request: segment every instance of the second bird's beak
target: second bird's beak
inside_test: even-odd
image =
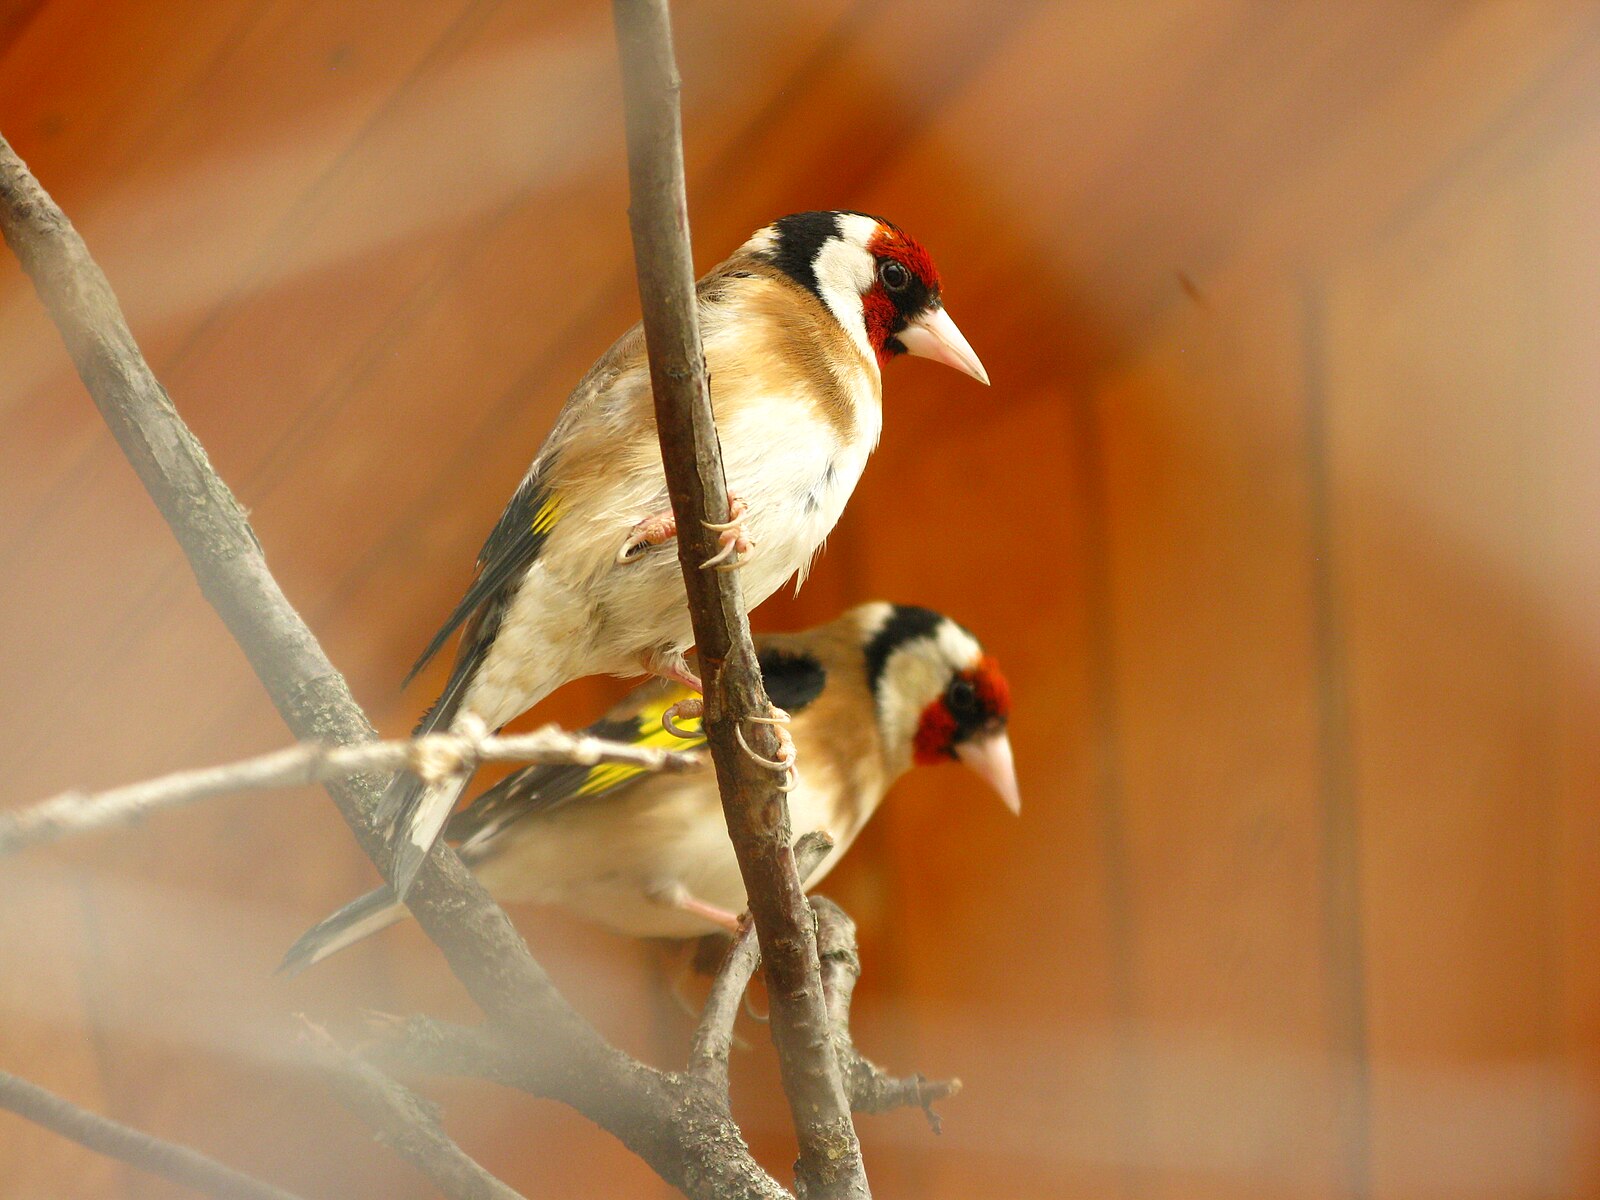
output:
[[[1014,814],[1020,814],[1020,797],[1011,744],[1004,730],[992,733],[979,735],[957,745],[954,750],[959,760],[974,771],[994,789],[1008,809]]]
[[[897,336],[908,354],[930,359],[954,368],[988,386],[989,378],[983,365],[958,327],[942,307],[935,307],[928,310],[910,322]]]

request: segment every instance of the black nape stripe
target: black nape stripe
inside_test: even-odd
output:
[[[770,252],[772,263],[820,298],[820,289],[815,270],[815,262],[819,251],[829,239],[839,236],[840,232],[836,213],[831,211],[813,211],[786,216],[775,222],[776,239]]]
[[[896,649],[914,640],[931,636],[947,618],[929,609],[913,606],[894,605],[889,618],[867,644],[865,650],[866,669],[869,687],[875,696],[890,657]]]

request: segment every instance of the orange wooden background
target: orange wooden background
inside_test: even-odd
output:
[[[887,372],[885,442],[806,592],[763,608],[758,627],[803,624],[880,595],[945,608],[983,636],[1012,675],[1025,816],[1015,823],[955,768],[909,777],[829,889],[863,924],[859,1042],[882,1062],[966,1079],[937,1139],[914,1112],[860,1122],[880,1197],[1556,1197],[1600,1195],[1600,890],[1600,418],[1600,10],[1588,2],[819,0],[803,5],[685,0],[677,6],[693,225],[704,265],[783,211],[848,206],[889,214],[934,249],[954,313],[996,380],[990,392],[923,362]],[[403,668],[462,588],[473,552],[577,375],[635,315],[617,87],[606,4],[273,0],[0,2],[0,127],[77,222],[110,274],[154,367],[252,514],[278,574],[385,731],[401,733],[428,697],[395,690]],[[296,1010],[351,1031],[358,1009],[472,1011],[416,931],[397,931],[292,983],[268,978],[289,939],[374,878],[321,795],[232,799],[0,865],[0,1066],[317,1197],[429,1194],[282,1056]],[[0,772],[7,804],[275,747],[285,735],[98,419],[17,269],[0,261]],[[659,1195],[663,1187],[613,1143],[558,1107],[474,1085],[442,1085],[450,1130],[529,1197]],[[637,1053],[675,1063],[687,1036],[652,953],[541,913],[521,922],[574,1000]],[[173,1190],[0,1116],[0,1195],[165,1198]],[[737,1105],[762,1158],[785,1177],[792,1152],[762,1033],[741,1060]],[[575,685],[544,713],[581,720],[614,685]]]

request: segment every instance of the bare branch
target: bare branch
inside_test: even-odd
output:
[[[305,1019],[302,1036],[311,1062],[341,1103],[377,1131],[380,1140],[423,1172],[451,1200],[523,1200],[520,1194],[491,1175],[445,1134],[439,1123],[438,1109],[363,1059],[347,1052],[322,1028]]]
[[[734,1040],[734,1027],[744,993],[760,961],[760,953],[752,925],[745,923],[734,938],[714,979],[699,1023],[692,1040],[688,1063],[688,1073],[706,1081],[726,1097],[729,1088],[728,1059]],[[824,831],[814,831],[800,837],[794,848],[797,870],[802,880],[809,879],[835,845],[833,838]]]
[[[293,1194],[228,1167],[188,1147],[165,1141],[84,1109],[32,1083],[0,1071],[0,1107],[97,1152],[221,1200],[300,1200]]]
[[[375,1040],[363,1049],[363,1055],[388,1069],[483,1079],[536,1096],[561,1096],[560,1066],[540,1057],[521,1039],[510,1040],[493,1030],[470,1028],[426,1017],[396,1018],[380,1016],[371,1019]],[[728,1114],[726,1092],[692,1075],[657,1072],[641,1066],[674,1099],[673,1119],[651,1131],[640,1127],[624,1126],[628,1134],[649,1133],[669,1145],[681,1147],[684,1169],[680,1178],[671,1180],[690,1196],[734,1200],[794,1200],[789,1193],[755,1165],[740,1134]],[[606,1125],[647,1161],[653,1161],[646,1147]]]
[[[476,1028],[421,1015],[402,1017],[391,1014],[370,1012],[366,1014],[371,1038],[358,1048],[363,1057],[388,1070],[439,1076],[479,1078],[540,1097],[548,1097],[550,1081],[541,1063],[527,1061],[519,1046],[490,1028]]]
[[[822,977],[832,1031],[854,1112],[881,1113],[897,1108],[913,1106],[922,1108],[935,1134],[941,1131],[940,1119],[931,1106],[934,1102],[957,1094],[962,1086],[959,1079],[929,1080],[919,1074],[902,1078],[889,1074],[861,1055],[854,1046],[850,1026],[850,1014],[854,991],[861,971],[854,922],[838,905],[824,897],[816,897],[811,901],[817,920]]]
[[[699,1023],[693,1036],[688,1062],[688,1071],[726,1095],[729,1089],[729,1056],[734,1039],[734,1027],[746,989],[761,960],[760,952],[753,925],[745,924],[734,938],[714,979]]]
[[[753,730],[752,749],[770,759],[779,753],[773,729],[747,720],[770,712],[751,637],[737,572],[699,570],[717,551],[708,523],[728,520],[729,504],[698,325],[683,168],[678,89],[667,0],[613,0],[624,88],[631,196],[630,217],[657,423],[705,691],[707,736],[719,780],[727,825],[738,858],[767,971],[772,1007],[771,1027],[798,1141],[800,1189],[810,1197],[865,1197],[869,1190],[845,1090],[832,1046],[820,981],[814,930],[789,846],[791,825],[777,776],[756,763],[737,744],[741,729]]]
[[[152,812],[242,791],[287,787],[338,780],[365,773],[391,773],[398,770],[433,773],[471,772],[482,762],[594,765],[600,763],[622,763],[650,770],[683,770],[703,763],[699,753],[661,750],[602,740],[549,726],[529,733],[476,738],[457,733],[430,734],[416,739],[335,746],[313,741],[226,765],[183,771],[94,794],[70,791],[18,811],[0,814],[0,856],[72,835],[133,823]]]

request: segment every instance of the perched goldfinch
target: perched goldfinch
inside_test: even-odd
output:
[[[936,359],[988,383],[981,363],[942,306],[939,276],[923,247],[883,219],[850,212],[813,212],[788,216],[759,232],[697,285],[698,313],[733,512],[720,530],[723,550],[705,566],[741,567],[744,598],[753,608],[808,565],[837,521],[881,434],[880,367],[901,352]],[[597,362],[577,387],[479,555],[476,579],[406,678],[416,674],[459,628],[462,632],[453,672],[417,730],[496,730],[569,680],[596,674],[652,674],[700,690],[683,657],[694,640],[673,541],[676,533],[657,440],[644,337],[636,325]],[[395,848],[390,880],[402,898],[467,782],[461,775],[429,787],[404,774],[392,783],[381,810]]]
[[[1014,813],[1021,807],[1006,727],[1011,703],[1005,678],[971,633],[950,619],[927,609],[878,603],[856,607],[827,624],[799,633],[758,638],[759,657],[770,697],[792,715],[792,735],[807,764],[788,800],[795,838],[817,829],[830,833],[836,845],[806,883],[814,886],[848,849],[894,782],[914,765],[960,760],[982,776]],[[557,904],[631,937],[689,938],[732,926],[747,904],[742,879],[724,821],[714,772],[709,763],[686,774],[654,775],[625,765],[529,767],[508,777],[454,817],[445,831],[482,882],[501,901]],[[290,949],[280,970],[296,972],[408,915],[387,886],[357,900],[311,929]],[[686,692],[685,686],[655,682],[639,688],[588,732],[640,744],[676,744],[661,726],[661,713]]]

